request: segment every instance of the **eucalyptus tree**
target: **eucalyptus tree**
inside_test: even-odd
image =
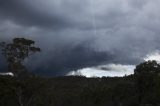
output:
[[[32,40],[27,39],[23,38],[14,38],[12,42],[11,43],[1,42],[0,45],[2,52],[2,53],[4,56],[7,62],[8,66],[8,71],[13,73],[15,77],[16,77],[23,75],[26,71],[27,73],[27,70],[25,66],[23,64],[24,60],[30,56],[37,52],[39,52],[42,50],[38,47],[36,47],[34,46],[35,42]]]

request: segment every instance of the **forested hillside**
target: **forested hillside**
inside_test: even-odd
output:
[[[38,77],[26,78],[20,80],[13,77],[7,76],[0,76],[0,106],[139,106],[139,104],[144,104],[144,106],[147,104],[151,104],[154,106],[159,106],[160,104],[160,77],[156,77],[152,79],[153,78],[151,77],[146,77],[151,79],[143,79],[147,82],[146,83],[142,82],[139,89],[139,86],[136,82],[137,82],[135,76],[130,76],[121,78],[115,77],[117,78],[105,78],[107,77],[100,78],[96,78],[74,77],[68,77],[46,78],[42,78]],[[139,92],[140,88],[143,91]],[[151,81],[151,83],[146,81]]]

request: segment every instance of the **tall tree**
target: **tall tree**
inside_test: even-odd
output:
[[[2,42],[0,44],[1,50],[2,48],[2,53],[5,57],[7,61],[8,65],[8,71],[13,73],[15,77],[16,75],[17,77],[23,74],[25,73],[23,72],[27,72],[27,70],[25,66],[23,64],[24,60],[28,57],[32,55],[37,52],[39,52],[42,50],[38,47],[36,47],[34,46],[35,42],[31,40],[23,38],[15,38],[12,43],[8,43]]]
[[[160,69],[160,63],[159,65],[156,61],[152,60],[154,61],[147,61],[140,64],[136,66],[136,69],[134,70],[135,78],[135,86],[138,96],[139,104],[146,104],[148,100],[149,101],[152,101],[154,103],[153,101],[157,100],[154,98],[153,97],[156,97],[154,96],[153,95],[152,98],[149,97],[154,94],[156,88],[155,87],[157,84],[157,78],[159,77]]]
[[[135,68],[134,73],[137,75],[143,74],[141,75],[148,74],[159,74],[160,72],[160,64],[159,64],[154,60],[152,61],[147,61],[140,64],[136,66],[136,70]]]

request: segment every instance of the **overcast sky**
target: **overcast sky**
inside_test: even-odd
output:
[[[90,67],[109,64],[135,65],[140,63],[146,55],[152,52],[156,51],[160,49],[160,29],[160,13],[159,15],[160,7],[160,0],[0,0],[0,40],[5,41],[10,40],[15,37],[22,37],[29,38],[35,40],[37,45],[42,49],[42,52],[38,54],[27,60],[26,59],[26,64],[35,72],[45,75],[64,75],[69,72],[73,70],[77,70],[81,68]],[[0,69],[2,69],[4,63],[1,56],[0,64],[1,63]]]

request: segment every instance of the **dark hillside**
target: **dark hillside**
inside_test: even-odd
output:
[[[21,81],[20,81],[15,78],[8,76],[0,76],[0,106],[135,106],[139,104],[139,94],[136,89],[135,76],[131,76],[119,78],[118,77],[112,78],[104,78],[106,77],[100,78],[96,78],[74,77],[66,77],[46,78],[42,78],[38,77],[21,79]],[[153,89],[155,90],[143,92],[144,96],[143,94],[142,100],[144,104],[151,104],[155,103],[156,105],[160,103],[160,77],[157,77],[156,80],[155,85],[152,86],[149,90]],[[150,98],[150,101],[148,101],[148,98]]]

